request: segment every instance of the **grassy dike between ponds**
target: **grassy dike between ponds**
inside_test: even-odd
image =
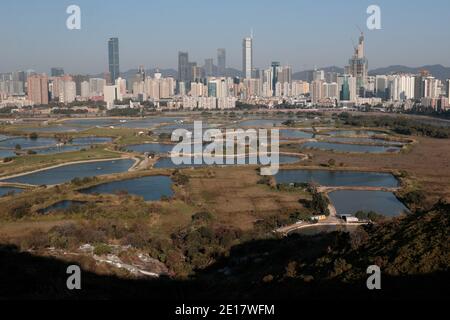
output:
[[[6,179],[21,174],[31,173],[37,170],[45,170],[55,166],[97,160],[103,160],[116,159],[126,157],[130,157],[126,154],[99,147],[94,148],[88,148],[83,151],[68,152],[64,153],[48,155],[31,155],[14,158],[13,161],[5,163],[0,163],[0,179]]]

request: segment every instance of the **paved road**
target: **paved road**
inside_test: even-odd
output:
[[[367,222],[349,223],[348,224],[336,218],[336,222],[325,220],[314,224],[312,223],[304,223],[287,226],[277,229],[274,232],[286,235],[296,230],[304,229],[309,228],[314,228],[324,226],[343,226],[347,225],[349,226],[364,225],[368,224]]]

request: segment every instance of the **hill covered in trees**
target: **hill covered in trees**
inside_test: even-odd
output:
[[[262,298],[269,296],[273,298],[293,298],[303,296],[319,298],[339,293],[339,300],[349,297],[362,298],[375,295],[379,298],[426,297],[449,297],[449,291],[443,283],[448,282],[448,274],[450,262],[449,237],[450,223],[450,204],[439,202],[431,211],[414,213],[405,217],[360,229],[352,234],[338,232],[310,237],[295,235],[279,240],[257,241],[234,248],[222,268],[228,268],[227,273],[235,276],[235,285],[245,289],[232,291],[239,297],[246,296]],[[369,292],[366,287],[367,267],[376,264],[382,269],[382,289],[378,292]]]
[[[430,210],[416,213],[362,229],[350,234],[339,232],[306,236],[295,234],[285,238],[255,239],[237,245],[211,266],[197,270],[195,275],[188,280],[134,280],[95,274],[86,270],[83,274],[83,291],[69,292],[65,287],[67,261],[38,257],[28,253],[21,252],[10,246],[0,247],[0,284],[0,298],[112,298],[181,299],[240,299],[244,298],[275,299],[360,299],[449,298],[448,284],[450,259],[449,241],[450,203],[439,202]],[[370,291],[366,288],[367,266],[376,264],[381,267],[382,275],[382,290]]]

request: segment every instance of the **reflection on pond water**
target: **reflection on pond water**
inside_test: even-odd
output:
[[[402,149],[400,147],[392,146],[363,145],[355,144],[348,144],[325,142],[307,142],[302,145],[302,149],[317,149],[329,151],[343,152],[354,153],[393,153],[398,152]]]
[[[387,216],[397,216],[403,213],[409,212],[407,208],[399,201],[393,193],[380,191],[362,191],[341,190],[332,192],[328,195],[336,209],[338,214],[354,214],[359,211],[370,212],[370,211]]]
[[[24,190],[19,188],[9,187],[0,187],[0,197],[7,196],[5,195],[17,194],[23,192]]]
[[[15,157],[16,155],[16,153],[12,150],[1,150],[0,148],[0,158],[6,158]]]
[[[112,142],[112,138],[104,137],[85,137],[75,138],[67,144],[63,144],[53,138],[40,138],[33,139],[26,137],[9,137],[5,136],[4,140],[0,140],[0,158],[11,157],[16,156],[16,152],[19,154],[53,154],[74,151],[78,151],[92,145],[108,143]]]
[[[10,149],[14,149],[18,144],[22,149],[34,148],[38,148],[50,146],[57,144],[57,140],[53,138],[41,138],[33,139],[26,137],[11,137],[3,139],[0,143],[0,148]]]
[[[171,188],[172,184],[170,177],[164,176],[149,176],[140,178],[118,181],[99,185],[80,191],[86,193],[93,194],[97,193],[102,194],[116,194],[124,191],[130,194],[143,197],[145,201],[153,201],[160,200],[164,197],[170,198],[173,194],[173,192]]]
[[[314,134],[312,133],[307,132],[298,130],[290,129],[281,129],[279,133],[281,138],[292,139],[310,139],[314,137]]]
[[[282,170],[275,176],[277,183],[307,183],[314,182],[323,186],[337,186],[360,187],[375,187],[394,188],[399,186],[399,182],[392,174],[388,173],[364,172],[317,170],[303,170]]]
[[[122,159],[120,160],[113,160],[67,165],[28,174],[5,180],[7,182],[13,182],[36,185],[54,185],[68,182],[75,178],[82,178],[110,174],[126,172],[133,164],[135,160],[129,159]]]
[[[403,142],[395,141],[391,141],[382,139],[370,138],[349,138],[335,137],[331,137],[326,139],[327,141],[332,142],[348,143],[365,144],[381,144],[386,145],[401,146]]]

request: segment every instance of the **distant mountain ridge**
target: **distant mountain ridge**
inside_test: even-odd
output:
[[[381,68],[377,68],[369,71],[369,75],[373,76],[378,75],[387,75],[397,73],[406,73],[417,74],[421,72],[419,71],[425,70],[429,71],[434,77],[443,81],[450,78],[450,67],[446,67],[437,63],[436,65],[428,65],[417,67],[410,67],[402,65],[394,65],[386,67]],[[313,70],[305,70],[293,74],[293,80],[310,80],[310,75]],[[326,74],[328,72],[332,72],[343,73],[345,69],[335,66],[329,66],[331,67],[319,68],[316,70],[324,70]]]
[[[433,76],[440,80],[445,81],[446,79],[450,79],[450,67],[446,67],[439,64],[434,65],[429,65],[418,67],[409,67],[401,65],[395,65],[383,68],[380,68],[369,71],[369,75],[379,75],[396,73],[400,73],[400,72],[416,74],[420,73],[420,71],[425,70],[429,71]]]

